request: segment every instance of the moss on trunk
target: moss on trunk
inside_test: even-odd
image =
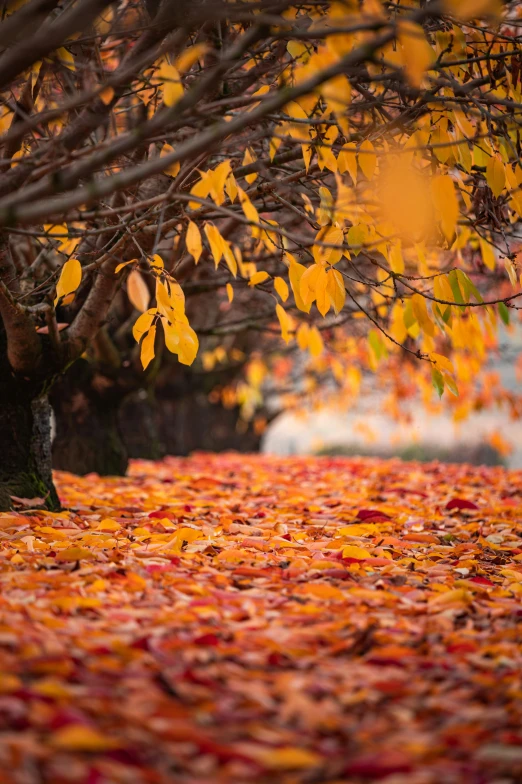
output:
[[[13,497],[32,499],[36,498],[43,499],[43,505],[50,510],[58,510],[61,506],[52,480],[51,459],[50,407],[45,396],[34,396],[35,391],[28,383],[10,378],[0,386],[0,441],[2,448],[0,463],[0,510],[9,510],[13,505]]]

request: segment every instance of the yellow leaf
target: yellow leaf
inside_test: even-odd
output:
[[[231,284],[227,282],[226,286],[226,290],[229,303],[232,303],[234,296],[234,290]]]
[[[307,304],[313,303],[316,298],[317,292],[324,281],[326,286],[326,272],[323,266],[319,264],[313,264],[312,266],[305,270],[301,277],[300,284],[300,292],[303,302]]]
[[[150,260],[150,265],[152,269],[158,272],[160,272],[164,270],[164,264],[163,260],[159,254],[153,254],[151,262]]]
[[[432,192],[435,206],[440,214],[441,218],[442,230],[448,241],[452,239],[455,233],[459,212],[459,205],[454,183],[452,179],[449,175],[440,175],[433,178],[432,183]]]
[[[194,63],[202,57],[208,50],[208,45],[205,43],[199,43],[187,49],[178,56],[175,62],[176,67],[180,73],[184,73],[190,69]]]
[[[178,160],[173,163],[169,163],[164,170],[165,173],[172,177],[176,177],[180,170],[180,164]],[[160,159],[171,154],[174,152],[174,148],[169,144],[165,143],[162,148],[160,155]]]
[[[370,536],[379,533],[380,527],[376,524],[369,524],[352,524],[343,527],[337,530],[337,534],[341,536]]]
[[[445,11],[452,14],[465,21],[482,17],[491,17],[496,18],[500,17],[502,10],[502,0],[444,0],[443,5]]]
[[[322,758],[316,753],[300,747],[284,747],[265,749],[260,747],[254,755],[260,762],[268,768],[276,770],[301,769],[313,767],[322,763]]]
[[[340,589],[334,586],[322,583],[311,583],[302,587],[302,593],[312,596],[316,598],[328,600],[329,599],[336,599],[341,600],[345,598],[344,594]]]
[[[202,251],[202,243],[201,234],[197,225],[193,221],[189,221],[185,239],[188,252],[194,259],[196,265],[200,258]]]
[[[327,274],[328,276],[328,293],[336,314],[337,314],[343,309],[346,297],[346,291],[343,277],[341,273],[334,269],[330,269]]]
[[[60,62],[68,68],[75,71],[75,64],[73,56],[66,48],[62,47],[56,50],[56,55]]]
[[[238,189],[234,175],[230,173],[225,182],[225,190],[231,202],[233,203],[237,197],[238,193]]]
[[[237,261],[235,257],[232,249],[229,242],[223,239],[223,253],[225,261],[230,271],[235,278],[237,275]]]
[[[245,166],[256,161],[256,157],[253,153],[249,147],[247,147],[243,158],[243,165]],[[249,174],[245,175],[245,179],[247,183],[251,184],[257,179],[258,175],[256,172]]]
[[[117,266],[115,270],[115,274],[117,273],[126,266],[130,264],[135,263],[139,260],[137,259],[133,259],[128,261],[121,263]]]
[[[206,174],[204,174],[201,179],[197,181],[191,189],[190,194],[203,199],[205,199],[209,195],[210,189],[210,183],[208,178]],[[188,206],[192,210],[198,209],[203,205],[200,203],[195,201],[191,201]]]
[[[100,90],[99,97],[105,105],[109,105],[113,99],[115,95],[113,87],[108,86]]]
[[[84,547],[70,547],[58,552],[57,556],[57,560],[63,561],[70,562],[78,561],[84,559],[92,560],[95,557],[92,551]]]
[[[248,285],[250,286],[254,286],[264,282],[271,276],[265,271],[260,271],[253,274],[250,279]]]
[[[66,751],[75,752],[100,752],[112,750],[116,748],[120,745],[117,741],[108,737],[106,733],[101,733],[93,728],[83,724],[67,724],[53,733],[50,738],[50,745],[55,748]]]
[[[80,262],[75,259],[69,259],[63,266],[61,272],[56,288],[56,297],[54,301],[55,306],[59,300],[64,297],[75,292],[78,288],[82,279],[82,268]]]
[[[310,331],[308,324],[302,322],[297,330],[296,337],[297,343],[300,349],[304,351],[308,348],[309,331]]]
[[[482,256],[482,260],[484,264],[489,270],[494,271],[496,267],[496,260],[495,251],[492,245],[481,237],[480,236],[479,241]]]
[[[210,188],[210,194],[217,205],[222,205],[225,199],[225,185],[231,171],[231,165],[229,160],[225,160],[212,170],[208,171],[207,175]]]
[[[291,340],[292,336],[289,331],[293,329],[293,320],[280,304],[276,304],[276,313],[280,324],[282,337],[285,342],[287,343]]]
[[[170,107],[174,105],[183,95],[184,91],[179,72],[175,66],[171,65],[165,59],[160,68],[157,77],[163,86],[163,99],[165,106]]]
[[[423,296],[419,294],[414,294],[411,299],[413,313],[423,331],[428,335],[432,337],[435,335],[435,328],[433,322],[428,314],[426,302]]]
[[[287,253],[286,255],[289,262],[289,278],[295,301],[297,308],[305,313],[309,313],[311,308],[311,303],[307,303],[302,299],[300,291],[300,284],[302,276],[306,271],[306,267],[295,260],[295,259],[291,254]]]
[[[344,237],[342,228],[335,226],[328,226],[320,229],[315,239],[316,242],[321,244],[314,245],[312,250],[315,262],[319,264],[335,264],[342,258]],[[324,245],[331,245],[337,247],[321,247]]]
[[[276,277],[274,280],[274,287],[280,298],[284,303],[288,299],[289,293],[288,285],[284,279],[280,277]]]
[[[166,347],[171,353],[178,354],[179,348],[180,336],[177,324],[175,326],[167,321],[163,320],[162,323],[164,331],[165,343]]]
[[[143,334],[149,330],[157,313],[157,308],[152,308],[139,316],[134,325],[132,331],[134,339],[139,343]]]
[[[396,274],[400,274],[404,273],[405,268],[401,245],[400,242],[391,246],[389,254],[389,261],[391,270]]]
[[[330,298],[328,292],[328,275],[325,269],[321,267],[321,272],[317,278],[315,288],[316,305],[320,313],[324,318],[331,306]]]
[[[357,168],[356,147],[354,143],[348,143],[343,146],[338,156],[338,171],[341,173],[348,171],[353,181],[354,185],[357,183]]]
[[[370,180],[373,178],[376,168],[377,162],[374,145],[369,140],[365,140],[360,146],[359,150],[358,161],[360,167],[367,179]]]
[[[140,357],[144,371],[155,356],[155,346],[156,326],[152,325],[142,341]]]
[[[257,225],[252,227],[252,236],[254,237],[259,236],[259,229],[256,227],[259,223],[259,216],[256,209],[245,192],[238,186],[238,190],[240,201],[245,217],[252,223]]]
[[[364,548],[357,546],[349,545],[344,547],[343,546],[342,555],[343,558],[352,558],[362,560],[373,557],[372,556],[371,552]]]
[[[156,298],[158,311],[170,321],[176,320],[176,316],[170,296],[169,292],[165,284],[161,280],[157,279],[156,282]]]
[[[500,159],[495,155],[493,155],[488,162],[486,169],[486,180],[493,193],[496,198],[502,193],[506,183],[506,177],[504,165]]]
[[[180,334],[179,341],[178,359],[181,363],[189,366],[192,365],[197,355],[199,347],[199,341],[195,332],[188,324],[180,324],[179,329]]]
[[[430,64],[434,58],[434,53],[425,36],[424,30],[420,25],[408,20],[400,20],[398,24],[398,36],[401,47],[405,74],[411,85],[417,88],[421,87],[424,74]]]
[[[140,273],[136,270],[132,270],[127,281],[127,293],[130,301],[135,308],[143,313],[148,309],[150,298],[150,294],[146,283]]]
[[[309,330],[308,341],[308,349],[312,357],[316,358],[320,356],[324,349],[324,344],[320,333],[316,326],[314,326]]]
[[[215,267],[217,268],[224,252],[224,241],[217,227],[210,223],[207,223],[204,228],[205,234],[208,240],[213,258],[215,262]]]

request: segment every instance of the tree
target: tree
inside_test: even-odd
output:
[[[323,335],[360,334],[376,364],[390,351],[403,351],[429,364],[436,389],[457,392],[457,371],[441,346],[459,355],[483,352],[485,335],[516,308],[518,269],[512,239],[521,216],[519,4],[485,0],[395,3],[378,0],[298,3],[264,0],[256,3],[165,0],[155,3],[78,0],[71,5],[33,0],[14,11],[7,2],[0,30],[0,87],[3,96],[0,219],[0,299],[1,333],[0,432],[5,449],[0,478],[0,508],[10,507],[13,497],[41,497],[53,509],[57,502],[50,475],[46,395],[58,375],[80,357],[102,326],[122,286],[140,310],[145,289],[155,296],[132,326],[144,369],[151,364],[161,342],[187,366],[197,357],[198,339],[184,296],[193,286],[214,294],[216,306],[201,314],[200,335],[225,336],[247,330],[280,331],[284,340],[316,355],[322,351]],[[503,265],[515,289],[501,299],[486,292]]]

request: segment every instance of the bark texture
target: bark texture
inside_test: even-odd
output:
[[[123,399],[121,391],[111,379],[95,371],[91,363],[83,358],[74,363],[54,384],[50,396],[55,416],[56,430],[52,448],[52,459],[54,468],[82,475],[93,473],[104,475],[125,475],[128,463],[127,450],[121,436],[118,420],[118,411]]]
[[[13,498],[43,499],[43,505],[50,510],[58,510],[60,506],[58,497],[52,481],[50,442],[50,406],[44,393],[38,394],[34,387],[26,382],[10,379],[0,385],[0,441],[2,452],[0,463],[0,509],[7,510],[13,506]],[[42,505],[41,502],[35,501],[36,506]]]

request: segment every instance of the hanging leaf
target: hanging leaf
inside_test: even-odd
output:
[[[444,390],[444,379],[441,372],[435,367],[432,367],[431,374],[432,372],[432,381],[435,388],[439,396],[442,397]]]
[[[207,223],[204,228],[205,234],[210,246],[211,253],[214,259],[216,270],[224,252],[224,241],[217,227],[211,223]]]
[[[453,14],[464,21],[485,17],[489,17],[496,19],[500,17],[502,10],[502,0],[444,0],[443,5],[446,12]]]
[[[60,299],[74,293],[78,288],[82,279],[82,268],[80,262],[76,259],[69,259],[63,266],[61,272],[56,288],[56,296],[54,302],[55,307]]]
[[[155,356],[155,346],[156,326],[153,324],[141,342],[140,358],[144,371]]]
[[[176,59],[175,66],[180,73],[184,73],[190,69],[209,49],[208,44],[204,43],[200,43],[185,49]]]
[[[510,323],[510,315],[509,310],[503,301],[498,304],[498,311],[501,318],[503,322],[508,327]]]
[[[284,279],[280,277],[276,277],[274,280],[274,288],[284,303],[288,299],[289,293],[288,285]]]
[[[449,175],[440,175],[433,178],[432,183],[432,192],[435,206],[440,215],[442,228],[444,234],[449,242],[455,234],[459,213],[459,206],[454,183],[452,179]]]
[[[243,159],[243,165],[245,166],[250,164],[256,161],[256,156],[252,151],[250,147],[247,147]],[[253,173],[245,175],[245,179],[248,184],[252,184],[257,178],[258,174],[254,172]]]
[[[276,313],[280,324],[281,330],[281,334],[284,341],[288,344],[292,338],[292,336],[290,333],[293,328],[293,320],[280,304],[276,304]]]
[[[409,20],[400,20],[398,24],[398,36],[400,44],[402,48],[402,55],[405,75],[409,82],[413,87],[420,88],[422,83],[425,72],[434,58],[434,53],[426,38],[423,28],[419,25]]]
[[[318,358],[322,353],[324,349],[324,344],[320,333],[316,326],[314,326],[309,330],[308,341],[308,349],[310,353],[313,358]]]
[[[175,177],[177,176],[180,170],[181,166],[179,161],[175,161],[174,163],[167,163],[164,172],[170,176]],[[174,148],[169,144],[165,143],[162,148],[160,152],[160,159],[170,155],[174,153]]]
[[[323,319],[330,309],[331,305],[330,297],[328,291],[328,275],[324,269],[322,269],[323,274],[318,276],[315,289],[316,303],[317,308],[322,316],[323,316]]]
[[[248,285],[252,287],[264,282],[271,276],[265,271],[260,271],[253,274],[250,279]]]
[[[192,365],[197,355],[199,347],[199,342],[195,331],[187,324],[183,324],[179,326],[180,332],[178,358],[181,363],[189,366]]]
[[[143,313],[148,310],[150,299],[150,293],[146,283],[141,274],[136,270],[132,270],[127,280],[127,293],[130,301],[135,308]]]
[[[432,338],[435,334],[435,327],[428,313],[425,299],[419,294],[414,294],[411,299],[413,313],[417,321],[424,332]]]
[[[139,316],[133,326],[132,333],[135,340],[139,343],[142,337],[150,328],[158,312],[157,308],[152,308]]]
[[[177,103],[179,99],[183,96],[184,91],[179,72],[176,67],[170,64],[165,59],[156,75],[163,87],[163,99],[165,106],[170,107]]]
[[[495,250],[493,246],[486,240],[481,237],[480,236],[479,241],[482,256],[482,260],[484,264],[490,271],[494,271],[496,267],[496,259]]]
[[[302,276],[306,271],[306,267],[295,260],[295,258],[290,254],[286,254],[287,258],[289,261],[289,278],[297,309],[309,314],[311,307],[311,303],[306,303],[303,299],[300,292],[300,285]]]
[[[495,197],[498,198],[504,189],[506,182],[506,176],[504,164],[502,162],[495,154],[490,159],[486,168],[486,180]]]
[[[346,296],[346,290],[342,274],[338,270],[332,269],[328,271],[328,293],[336,314],[338,314],[344,307]]]
[[[193,221],[189,221],[185,239],[187,250],[194,259],[196,265],[200,258],[202,251],[202,243],[201,234],[197,225]]]
[[[231,284],[227,282],[226,286],[226,290],[229,303],[232,303],[234,296],[234,290]]]
[[[374,176],[377,164],[377,158],[374,146],[371,141],[366,140],[360,145],[358,159],[359,166],[368,180],[371,180]]]

